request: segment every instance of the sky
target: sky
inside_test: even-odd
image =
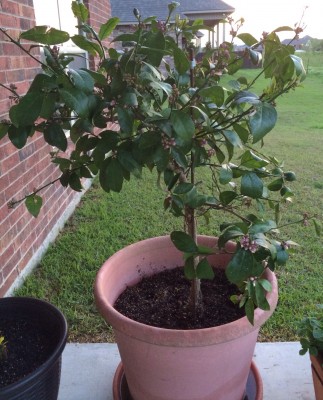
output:
[[[242,17],[246,20],[240,33],[245,32],[251,33],[256,39],[260,39],[263,31],[269,32],[280,26],[289,26],[294,27],[294,24],[300,21],[304,12],[303,23],[306,27],[303,35],[308,35],[314,38],[323,39],[323,0],[234,0],[223,0],[235,8],[235,13],[231,16],[236,20]],[[281,39],[289,38],[291,34],[285,33],[280,35]]]

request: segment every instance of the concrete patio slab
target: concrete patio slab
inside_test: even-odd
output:
[[[115,370],[120,360],[116,344],[79,344],[69,343],[63,352],[62,377],[59,396],[59,400],[112,400],[112,383]],[[263,379],[264,391],[264,400],[315,400],[309,358],[308,356],[299,356],[298,352],[300,347],[299,342],[282,342],[280,343],[257,343],[254,356],[255,361]]]

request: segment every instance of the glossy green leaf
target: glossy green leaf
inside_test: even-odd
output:
[[[236,36],[248,46],[251,46],[259,42],[258,41],[258,40],[250,34],[248,33],[241,33]]]
[[[30,133],[30,127],[25,127],[23,126],[18,128],[13,125],[12,124],[9,128],[8,133],[9,138],[13,145],[19,149],[23,148],[25,145],[27,141],[28,137]]]
[[[78,71],[71,69],[69,71],[70,78],[76,88],[81,90],[88,94],[90,94],[93,92],[95,80],[93,78],[87,71],[79,69]]]
[[[83,2],[81,3],[77,1],[72,1],[72,9],[74,16],[78,19],[83,22],[85,22],[87,21],[89,16],[89,12],[88,10],[83,3]]]
[[[232,180],[233,176],[231,168],[227,165],[222,165],[222,166],[219,172],[219,180],[221,184],[226,184],[230,182]]]
[[[99,39],[102,40],[103,40],[110,36],[113,31],[118,24],[120,20],[118,17],[113,17],[109,19],[105,24],[101,25],[98,35]]]
[[[121,129],[121,133],[123,137],[126,137],[131,135],[133,130],[134,120],[133,114],[131,110],[120,107],[117,107],[118,121],[119,124]]]
[[[228,141],[235,147],[237,147],[242,148],[243,146],[241,140],[239,136],[235,131],[225,130],[224,129],[223,134]]]
[[[241,180],[241,194],[252,198],[261,198],[263,193],[263,184],[262,180],[258,177],[256,173],[251,172],[244,175]]]
[[[202,279],[213,279],[214,277],[214,273],[213,269],[210,265],[206,258],[203,258],[198,264],[196,268],[196,272],[197,278]]]
[[[223,205],[227,205],[229,204],[238,196],[236,192],[232,191],[222,191],[219,196],[220,200]]]
[[[188,71],[190,67],[190,63],[184,51],[177,47],[175,47],[173,51],[174,51],[174,61],[175,67],[179,74],[181,75]]]
[[[83,189],[81,182],[81,180],[78,174],[74,172],[69,175],[68,184],[74,191],[81,192]]]
[[[174,110],[171,115],[171,120],[173,127],[176,134],[176,142],[179,146],[184,148],[188,147],[190,148],[192,144],[192,139],[194,135],[195,131],[195,126],[193,121],[189,114],[185,113],[184,111],[178,110]]]
[[[22,33],[19,38],[23,39],[28,40],[46,45],[56,45],[66,42],[71,38],[67,32],[48,27],[49,26],[35,26],[35,27]]]
[[[268,165],[269,163],[270,162],[258,156],[253,152],[251,150],[247,150],[242,156],[241,159],[241,163],[240,165],[246,168],[261,168]]]
[[[82,35],[75,35],[71,37],[71,39],[75,45],[86,51],[93,56],[97,56],[98,55],[103,58],[103,51],[98,43],[89,40],[85,37]]]
[[[117,159],[107,158],[103,163],[101,167],[99,177],[100,183],[103,189],[107,192],[112,191],[116,192],[120,192],[122,188],[124,176],[123,178],[123,169]]]
[[[187,183],[183,182],[184,183],[179,183],[175,188],[173,192],[176,194],[184,194],[189,192],[193,189],[194,185],[191,183]]]
[[[255,293],[258,307],[264,310],[270,310],[270,306],[266,298],[266,292],[262,285],[257,281],[256,280],[255,287]]]
[[[284,182],[282,178],[278,178],[271,182],[267,185],[268,190],[273,191],[279,191],[283,186]]]
[[[57,124],[49,124],[44,130],[44,138],[47,143],[58,148],[59,149],[63,151],[66,151],[68,143],[67,140],[66,136],[61,126]]]
[[[202,97],[208,98],[213,102],[219,107],[223,106],[225,96],[223,87],[222,86],[218,86],[214,85],[216,86],[212,86],[205,88],[203,88],[199,93]]]
[[[41,197],[35,194],[27,197],[25,201],[25,204],[29,213],[33,215],[36,218],[38,216],[42,206],[43,202]]]
[[[39,116],[42,118],[46,119],[50,119],[55,111],[57,106],[57,100],[56,93],[46,93],[44,96],[42,105],[41,110]]]
[[[32,125],[39,116],[41,112],[43,104],[44,95],[36,92],[28,93],[23,97],[22,97],[17,105],[12,106],[9,112],[9,115],[12,122],[16,127]]]
[[[9,128],[10,125],[6,123],[0,123],[0,140],[4,137],[5,137],[8,132]]]
[[[257,261],[254,256],[249,250],[239,249],[234,255],[227,266],[226,273],[228,280],[233,283],[238,284],[250,277],[259,276],[263,271],[263,267],[261,263]]]
[[[267,220],[265,221],[261,221],[251,224],[253,225],[249,228],[249,232],[251,235],[259,233],[265,233],[277,228],[277,226],[275,222],[271,220]]]
[[[277,112],[275,108],[270,104],[266,103],[262,103],[262,105],[256,107],[256,112],[252,114],[249,118],[249,125],[251,133],[253,137],[253,143],[260,141],[266,134],[272,130],[276,123],[277,119]]]
[[[279,246],[277,250],[276,260],[277,264],[282,266],[285,265],[289,257],[288,252],[285,250],[280,246]]]
[[[173,231],[170,236],[171,239],[176,248],[181,251],[187,253],[198,253],[198,247],[191,236],[190,237],[187,233],[180,231]]]
[[[219,248],[222,248],[226,245],[224,244],[230,240],[235,239],[244,235],[245,233],[238,227],[234,225],[235,226],[230,226],[223,230],[219,237],[218,244]]]
[[[268,280],[264,279],[259,279],[258,282],[267,292],[271,292],[272,288],[272,286],[270,282]]]
[[[250,298],[246,301],[245,306],[245,310],[248,321],[253,325],[254,323],[254,304],[251,298]]]

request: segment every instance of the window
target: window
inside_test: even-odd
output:
[[[37,25],[47,25],[62,30],[66,31],[71,35],[80,33],[77,27],[78,21],[73,14],[70,1],[64,0],[34,0],[34,6],[36,22]],[[70,40],[69,41],[60,45],[60,51],[74,56],[74,60],[69,65],[72,69],[87,68],[88,66],[88,53],[79,48]]]

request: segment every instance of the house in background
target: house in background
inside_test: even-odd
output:
[[[36,132],[23,149],[17,149],[7,137],[0,139],[0,297],[12,292],[13,288],[19,284],[33,267],[37,265],[49,244],[53,241],[66,220],[71,214],[80,199],[80,194],[64,188],[58,183],[48,186],[42,193],[44,204],[38,217],[31,217],[23,203],[12,209],[8,208],[8,202],[19,199],[60,176],[59,172],[50,161],[49,153],[52,149],[43,139],[41,134]],[[0,26],[8,31],[14,38],[18,38],[20,33],[31,28],[35,25],[48,25],[73,33],[78,22],[71,13],[71,0],[0,0]],[[34,76],[39,70],[39,64],[23,53],[0,32],[0,83],[4,86],[0,86],[0,120],[8,118],[8,111],[13,102],[12,93],[5,88],[13,84],[20,97],[25,94]],[[144,18],[155,14],[161,21],[167,18],[167,5],[171,0],[161,1],[139,0],[135,2],[127,0],[112,0],[110,9],[110,0],[82,0],[89,11],[89,22],[96,30],[112,16],[118,16],[121,20],[119,30],[131,29],[136,20],[132,9],[137,6]],[[204,19],[206,24],[213,28],[208,40],[214,45],[219,41],[222,27],[220,21],[235,11],[232,7],[220,0],[200,1],[182,0],[177,12],[184,18],[191,20]],[[71,43],[62,44],[60,51],[77,54],[81,51]],[[41,57],[39,49],[35,48],[32,53],[37,57]]]
[[[41,134],[35,133],[33,137],[28,139],[28,145],[22,149],[18,149],[6,138],[0,139],[0,297],[6,295],[39,261],[50,242],[54,240],[61,227],[72,212],[80,198],[79,194],[64,188],[58,183],[47,187],[42,193],[44,204],[38,217],[34,218],[28,212],[23,203],[13,209],[9,209],[7,204],[10,200],[23,198],[27,194],[60,176],[59,172],[50,161],[49,152],[52,148],[44,142]],[[47,24],[70,31],[78,24],[71,13],[71,0],[0,0],[0,26],[8,31],[13,37],[18,38],[20,32],[30,29],[36,24]],[[0,83],[5,86],[14,85],[20,96],[25,94],[32,79],[39,70],[39,65],[23,53],[0,32]],[[88,7],[90,24],[96,29],[111,17],[109,0],[83,0],[84,4]],[[8,118],[8,110],[13,101],[11,93],[0,85],[0,120]],[[39,51],[34,48],[34,56],[40,57]]]
[[[204,20],[204,24],[212,28],[209,32],[207,40],[210,42],[212,47],[216,47],[221,42],[225,41],[225,32],[224,25],[221,21],[233,13],[235,9],[231,6],[221,0],[180,0],[180,5],[176,10],[176,14],[180,15],[182,19],[186,18],[193,22],[195,20],[200,19]],[[110,0],[112,16],[116,16],[120,18],[120,22],[118,28],[119,34],[133,31],[133,26],[138,22],[133,13],[134,6],[138,9],[143,19],[152,16],[156,16],[158,20],[165,21],[168,15],[168,5],[171,0],[159,0],[155,1],[147,0]]]

